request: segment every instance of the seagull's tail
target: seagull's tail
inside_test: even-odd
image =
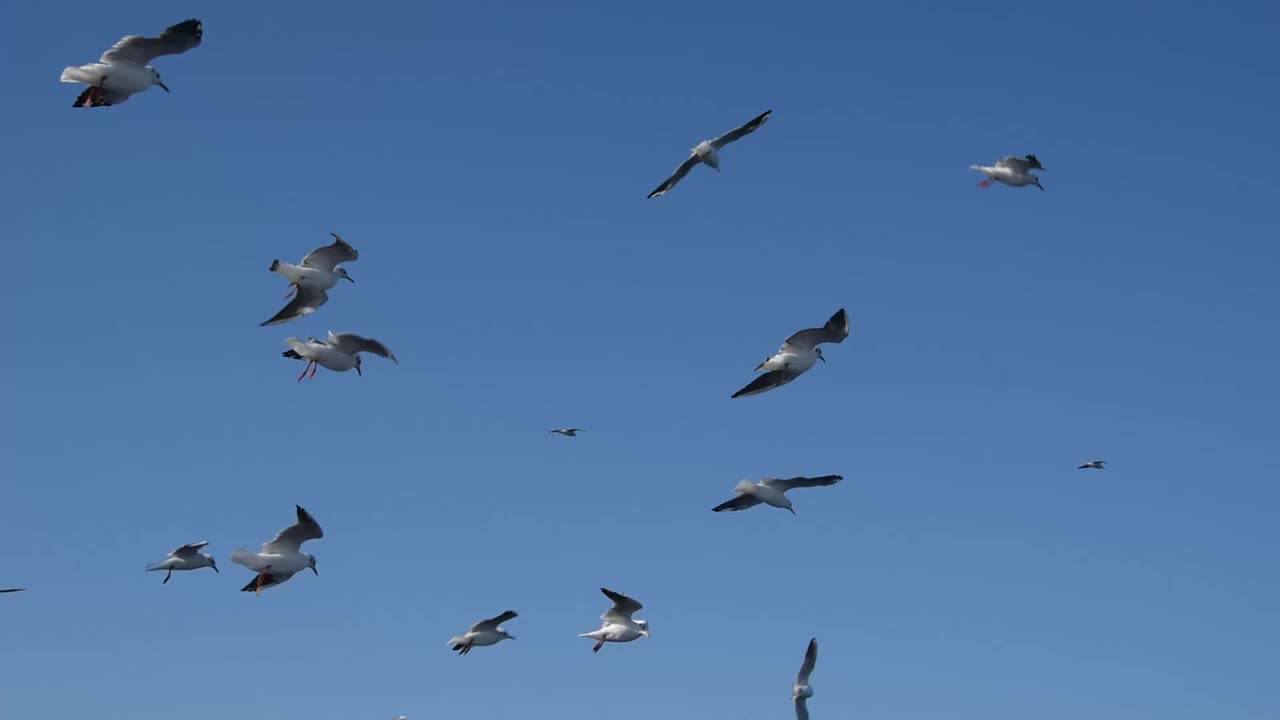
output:
[[[231,562],[242,565],[251,569],[254,569],[251,563],[258,556],[241,548],[237,548],[231,555],[230,558]]]
[[[96,84],[101,76],[88,70],[94,66],[68,66],[61,72],[60,81],[66,83],[75,83]]]
[[[164,560],[159,562],[153,562],[146,565],[145,570],[148,571],[155,571],[165,569],[165,564]]]
[[[734,488],[735,493],[744,494],[749,493],[755,484],[749,480],[743,479]]]
[[[983,167],[978,165],[970,165],[969,168],[974,170],[981,171],[983,170]]]

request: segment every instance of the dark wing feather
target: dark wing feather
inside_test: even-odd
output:
[[[327,293],[323,290],[299,286],[296,291],[294,298],[274,316],[268,320],[260,323],[260,326],[279,324],[313,313],[319,307],[327,302]]]
[[[332,272],[338,264],[358,260],[358,252],[335,233],[330,233],[336,240],[332,244],[315,249],[302,259],[300,266]]]
[[[841,308],[826,322],[822,328],[811,328],[796,332],[785,341],[787,345],[811,349],[822,343],[839,343],[849,336],[849,323],[845,309]]]
[[[108,64],[131,63],[146,65],[157,56],[180,54],[200,45],[202,38],[202,24],[200,20],[190,19],[166,28],[159,37],[127,36],[123,38],[101,56],[101,62]]]
[[[833,485],[842,480],[842,476],[836,475],[826,475],[824,476],[811,477],[799,476],[785,479],[771,478],[764,480],[764,484],[784,492],[791,489],[798,488],[823,487]]]
[[[753,495],[746,493],[738,495],[734,498],[712,508],[713,512],[740,511],[748,509],[761,503],[761,501]]]
[[[259,587],[259,581],[257,576],[241,589],[242,592],[256,592],[260,587],[264,589],[281,584],[291,576],[284,576],[269,574],[262,575],[261,585]]]
[[[771,114],[772,110],[768,110],[740,127],[729,132],[712,141],[712,146],[718,150],[724,146],[737,140],[751,133],[757,129],[767,121]]]
[[[794,380],[799,374],[781,370],[775,370],[760,375],[747,385],[733,394],[732,398],[744,397],[764,392],[786,384]]]
[[[670,191],[680,180],[684,178],[693,167],[701,162],[701,158],[697,154],[693,154],[681,164],[672,175],[648,195],[647,198],[653,198],[658,197]]]

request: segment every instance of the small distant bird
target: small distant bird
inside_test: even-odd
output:
[[[971,165],[970,168],[981,172],[988,176],[987,179],[978,183],[979,188],[985,188],[997,181],[1010,186],[1019,187],[1033,185],[1044,191],[1037,176],[1030,173],[1032,169],[1045,170],[1035,155],[1028,155],[1023,158],[1008,156],[999,160],[992,166]]]
[[[517,639],[499,626],[503,623],[518,617],[518,613],[509,609],[496,617],[477,622],[465,633],[461,636],[455,636],[449,640],[449,644],[453,650],[462,655],[468,654],[473,647],[494,645],[505,639]]]
[[[323,366],[332,371],[343,372],[353,369],[362,376],[360,352],[369,352],[390,359],[398,365],[398,360],[385,345],[377,341],[349,333],[335,334],[331,332],[325,341],[320,341],[311,336],[306,342],[292,336],[284,341],[291,349],[281,353],[286,358],[307,360],[307,365],[296,380],[301,381],[310,369],[310,377],[314,377],[317,367]]]
[[[146,571],[166,570],[167,572],[162,584],[168,584],[173,570],[192,570],[207,567],[214,569],[215,573],[219,573],[214,558],[210,555],[198,551],[208,545],[208,541],[201,541],[181,546],[169,553],[167,559],[146,565]]]
[[[1105,468],[1106,461],[1096,461],[1090,461],[1078,467],[1078,469],[1093,469],[1104,470]]]
[[[633,619],[633,614],[644,607],[639,602],[625,595],[601,587],[601,591],[614,603],[601,617],[603,622],[601,628],[593,632],[581,634],[578,636],[597,640],[592,653],[597,653],[606,642],[625,643],[644,637],[649,637],[649,625],[647,621]]]
[[[260,326],[278,324],[311,314],[327,301],[327,290],[333,288],[341,278],[354,283],[347,270],[338,264],[358,260],[358,252],[335,233],[330,233],[336,240],[332,244],[315,249],[303,258],[299,266],[273,259],[269,270],[285,277],[290,282],[290,289],[285,298],[297,294],[288,304],[269,320],[262,322]]]
[[[815,666],[817,657],[817,646],[816,639],[811,639],[807,647],[804,660],[794,685],[792,695],[796,712],[797,720],[809,720],[809,715],[806,703],[807,699],[813,696],[814,692],[809,683],[809,678]]]
[[[89,85],[73,103],[73,107],[106,107],[124,102],[132,95],[157,85],[169,93],[169,89],[161,80],[160,73],[148,64],[157,56],[181,54],[200,45],[202,38],[202,23],[198,20],[190,19],[166,28],[158,38],[131,35],[124,37],[102,55],[99,62],[81,66],[68,66],[62,71],[60,80],[65,83],[81,83]]]
[[[261,552],[254,553],[238,548],[231,556],[231,561],[244,566],[258,573],[256,578],[241,589],[245,592],[251,591],[259,593],[264,589],[281,584],[303,569],[311,569],[317,576],[316,558],[312,555],[301,551],[301,545],[307,541],[323,538],[323,531],[311,514],[299,505],[296,509],[296,523],[282,530],[271,540],[262,546]]]
[[[21,592],[27,590],[24,588],[10,588],[6,589],[0,589],[0,594],[4,593],[8,593]]]
[[[667,193],[697,164],[704,163],[718,171],[720,167],[719,150],[725,146],[753,132],[767,121],[772,111],[768,110],[740,127],[712,140],[704,140],[692,148],[690,157],[679,166],[673,174],[646,197],[655,198]]]
[[[569,437],[576,437],[578,433],[584,430],[580,428],[563,428],[561,429],[553,429],[548,432],[550,433],[554,433],[563,435]]]
[[[737,496],[713,508],[713,512],[734,511],[742,511],[763,503],[790,511],[794,515],[794,511],[791,500],[784,494],[788,491],[797,488],[820,487],[831,486],[842,480],[842,476],[836,475],[812,477],[799,476],[787,479],[767,478],[755,483],[749,480],[741,480],[734,489]]]
[[[756,371],[767,371],[733,394],[731,398],[736,398],[758,394],[789,383],[814,366],[818,360],[826,362],[819,344],[826,343],[839,343],[849,336],[849,324],[846,311],[842,308],[833,315],[822,328],[812,328],[799,331],[787,338],[776,353],[757,366]]]

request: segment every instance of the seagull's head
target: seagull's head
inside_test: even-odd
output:
[[[1034,175],[1029,175],[1032,183],[1037,187],[1043,191],[1044,189],[1040,182],[1038,176]]]
[[[217,567],[215,559],[211,555],[206,555],[209,565],[215,572],[221,574]]]
[[[637,620],[636,623],[639,628],[639,632],[645,637],[648,638],[650,635],[649,625],[648,621],[644,620]]]
[[[148,66],[151,76],[152,84],[159,86],[167,92],[170,92],[169,88],[164,84],[158,71],[153,68]]]
[[[355,282],[350,276],[345,268],[339,267],[335,269],[335,274],[339,277],[347,280],[353,283]]]
[[[498,631],[502,638],[512,640],[516,639],[516,637],[508,633],[505,629],[499,628]]]
[[[312,570],[312,572],[318,576],[317,561],[314,555],[307,554],[309,561],[308,567]]]
[[[825,358],[823,355],[822,349],[819,347],[814,347],[814,351],[818,359],[826,363]]]
[[[362,364],[361,355],[356,354],[355,359],[354,369],[359,376],[362,376],[361,365]]]

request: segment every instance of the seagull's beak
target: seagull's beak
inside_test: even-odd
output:
[[[216,564],[211,564],[210,567],[216,571],[214,572],[220,574],[220,572],[217,567]]]
[[[821,354],[820,356],[819,354],[818,359],[824,362],[825,364],[825,356],[824,358]]]
[[[354,281],[349,275],[345,275],[344,278],[353,283],[354,283]]]
[[[155,84],[161,87],[167,93],[171,92],[170,90],[163,82],[157,81]]]
[[[313,572],[314,574],[318,576],[318,571],[315,566],[310,566],[310,568]]]
[[[507,633],[506,638],[512,640],[516,639],[516,637],[512,635],[508,634]]]
[[[362,377],[362,373],[361,369],[359,365],[356,365],[354,368],[358,375]]]

